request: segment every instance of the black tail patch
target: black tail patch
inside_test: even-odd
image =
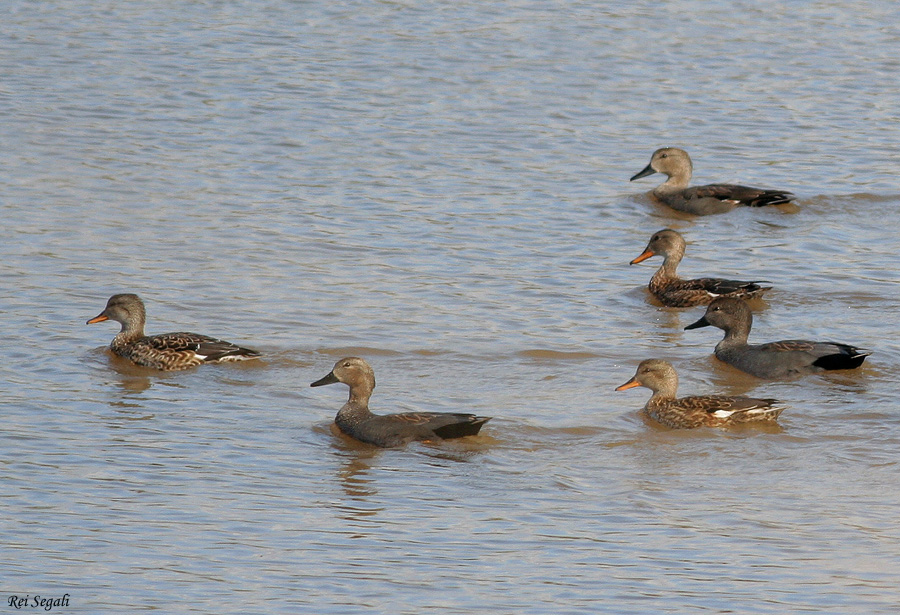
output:
[[[821,357],[814,361],[812,365],[828,370],[834,370],[851,369],[859,367],[871,353],[851,346],[845,346],[841,345],[841,352]]]
[[[771,190],[764,192],[747,204],[753,207],[758,207],[782,204],[792,201],[796,197],[792,193],[785,191]]]
[[[482,417],[472,416],[469,422],[454,423],[434,429],[434,433],[441,438],[448,439],[458,438],[466,436],[478,434],[481,428],[486,422],[490,420],[490,417]]]

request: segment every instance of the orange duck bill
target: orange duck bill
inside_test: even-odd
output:
[[[97,316],[87,321],[86,324],[94,324],[100,322],[107,321],[109,317],[104,314],[106,313],[102,313]]]
[[[616,387],[615,391],[622,391],[633,388],[641,386],[639,382],[638,383],[634,377],[628,381],[620,386]]]
[[[640,263],[656,255],[651,249],[647,249],[641,254],[630,262],[631,265]]]

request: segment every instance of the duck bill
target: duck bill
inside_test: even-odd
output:
[[[631,177],[630,182],[653,174],[657,172],[652,166],[652,163],[649,163],[643,170]]]
[[[630,265],[638,264],[650,258],[656,254],[648,248],[641,254],[630,262]]]
[[[642,386],[633,378],[628,381],[620,386],[616,387],[615,391],[622,391],[633,388]]]
[[[100,322],[106,321],[108,320],[108,316],[107,316],[103,313],[102,313],[97,316],[87,321],[86,324],[94,324]]]
[[[697,321],[685,327],[684,329],[687,330],[711,326],[711,324],[706,320],[705,315]]]
[[[322,378],[310,384],[311,387],[316,387],[340,382],[333,372],[330,372],[329,374]]]

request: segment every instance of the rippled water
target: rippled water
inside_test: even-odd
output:
[[[60,612],[283,613],[724,613],[893,613],[900,607],[900,534],[898,530],[897,295],[897,76],[900,12],[894,4],[637,2],[610,8],[591,3],[276,2],[267,3],[10,2],[0,39],[0,202],[6,223],[2,231],[4,429],[0,511],[3,606],[10,595],[71,596]],[[753,340],[813,337],[849,342],[875,350],[862,370],[762,384],[711,359],[718,330],[683,331],[702,311],[657,308],[644,289],[659,259],[629,268],[654,230],[676,227],[690,242],[681,272],[772,280],[775,287],[755,318]],[[379,451],[335,437],[328,428],[347,388],[306,386],[348,353],[367,357],[379,378],[372,409],[466,411],[495,416],[478,439]],[[109,357],[113,325],[84,326],[114,292],[138,292],[149,306],[148,332],[191,329],[264,350],[265,361],[158,375]],[[788,405],[778,427],[676,432],[645,423],[638,412],[649,391],[612,392],[650,355],[674,361],[685,393],[718,391],[776,397]],[[661,145],[683,146],[694,158],[695,182],[730,181],[794,191],[798,204],[694,219],[653,204],[646,195],[660,176],[628,183]]]

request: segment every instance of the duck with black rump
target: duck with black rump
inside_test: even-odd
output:
[[[641,171],[633,176],[630,182],[659,172],[667,176],[667,180],[652,190],[651,194],[664,204],[676,210],[697,215],[707,215],[725,213],[739,206],[756,207],[788,203],[796,198],[791,192],[780,190],[768,190],[732,184],[717,184],[689,187],[689,183],[692,176],[692,163],[689,155],[685,150],[673,147],[664,147],[653,152],[650,163]]]
[[[315,387],[337,383],[347,384],[350,390],[348,400],[336,415],[334,423],[340,432],[357,440],[384,448],[400,446],[413,441],[438,441],[477,435],[482,427],[491,418],[462,413],[415,412],[381,415],[376,415],[369,410],[368,403],[375,386],[374,371],[366,361],[357,357],[346,357],[336,362],[331,372],[309,386]]]

